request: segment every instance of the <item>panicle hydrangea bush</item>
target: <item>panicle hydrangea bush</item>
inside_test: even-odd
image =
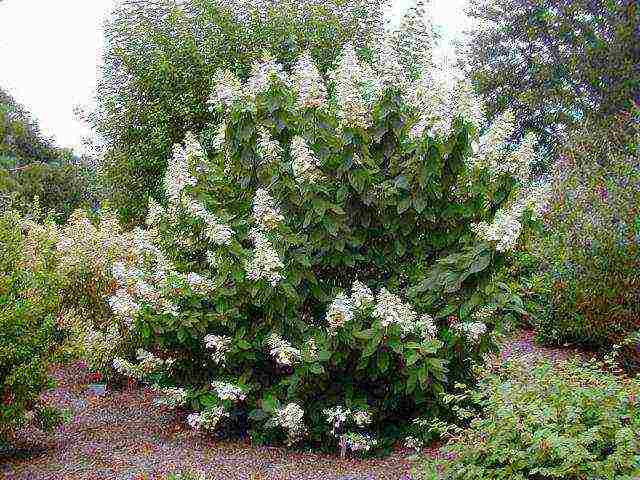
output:
[[[191,409],[187,422],[196,429],[210,430],[246,426],[256,441],[326,444],[360,453],[387,446],[404,435],[420,436],[424,432],[412,419],[447,413],[439,398],[455,381],[472,382],[471,366],[493,347],[491,328],[476,314],[483,311],[492,273],[533,216],[526,172],[531,158],[525,147],[512,151],[500,143],[500,131],[474,149],[481,109],[468,86],[426,78],[413,82],[402,66],[381,63],[379,70],[405,76],[397,85],[377,73],[348,45],[338,66],[324,78],[307,55],[302,55],[291,74],[269,58],[253,67],[253,76],[243,83],[228,72],[219,73],[208,107],[218,110],[224,121],[214,126],[218,140],[206,150],[191,133],[174,150],[164,181],[166,204],[151,201],[146,228],[132,231],[131,256],[112,267],[117,286],[109,301],[117,317],[142,339],[141,363],[117,358],[116,368],[135,379],[151,375],[165,390],[166,403]],[[508,297],[497,309],[517,308],[517,302]],[[420,133],[414,131],[418,122],[425,124]]]

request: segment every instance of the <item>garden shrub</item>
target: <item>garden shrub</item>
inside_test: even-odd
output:
[[[52,267],[54,260],[54,246],[49,240],[49,231],[56,228],[51,222],[41,225],[27,223],[15,212],[0,213],[0,394],[2,398],[0,405],[0,443],[9,441],[14,430],[29,420],[33,420],[42,427],[51,427],[60,420],[59,412],[41,404],[38,397],[41,392],[52,384],[47,372],[48,359],[56,345],[55,334],[57,316],[59,312],[58,277]]]
[[[173,145],[182,141],[187,131],[201,132],[207,125],[222,121],[217,113],[206,108],[206,99],[218,70],[229,69],[244,81],[250,76],[253,63],[260,60],[266,50],[289,71],[301,53],[309,50],[322,74],[334,67],[337,54],[345,43],[354,42],[372,58],[376,53],[375,47],[384,34],[384,11],[388,0],[287,0],[246,2],[241,0],[226,1],[186,0],[177,3],[172,0],[144,1],[126,3],[115,10],[106,27],[103,78],[98,87],[98,109],[91,118],[107,147],[101,175],[112,203],[127,225],[140,225],[144,222],[149,196],[158,197],[161,192],[161,180]],[[406,20],[394,40],[393,47],[412,68],[419,69],[429,62],[433,37],[430,24],[425,23],[424,7],[409,8]]]
[[[593,360],[588,362],[575,358],[564,364],[551,364],[545,360],[533,366],[521,359],[511,361],[483,380],[478,390],[462,389],[446,399],[453,404],[466,428],[455,425],[433,425],[440,432],[447,432],[449,439],[438,460],[427,460],[419,469],[419,478],[432,480],[537,479],[596,480],[603,479],[634,480],[640,473],[640,378],[632,379],[607,372],[614,362],[611,358],[605,368]]]
[[[538,335],[543,342],[558,344],[576,342],[586,346],[603,347],[623,343],[628,335],[640,330],[640,281],[637,274],[640,262],[640,153],[634,152],[632,140],[624,149],[617,148],[606,157],[592,156],[588,144],[572,151],[557,165],[554,177],[552,199],[546,221],[546,232],[538,241],[537,254],[541,262],[541,272],[535,280],[536,289],[546,297],[546,304],[538,318]]]
[[[534,138],[511,151],[503,144],[514,124],[508,113],[479,137],[476,128],[482,113],[467,83],[425,78],[413,84],[392,55],[381,55],[380,76],[348,46],[336,70],[324,80],[308,54],[299,59],[290,75],[270,57],[252,67],[253,75],[244,84],[228,71],[218,72],[209,104],[225,121],[207,126],[197,135],[187,134],[183,145],[176,145],[165,176],[163,197],[151,201],[145,229],[136,227],[131,258],[113,266],[118,287],[110,302],[114,312],[144,339],[135,359],[118,357],[113,364],[126,376],[155,381],[166,404],[194,411],[186,419],[194,428],[249,430],[255,441],[315,444],[360,451],[389,446],[395,439],[422,431],[412,420],[448,413],[437,399],[457,381],[473,383],[471,366],[493,347],[491,328],[497,306],[484,303],[492,292],[491,275],[539,209],[540,191],[527,189]],[[509,298],[500,300],[506,309],[513,300]]]

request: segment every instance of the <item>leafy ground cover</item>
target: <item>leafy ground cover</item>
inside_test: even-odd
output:
[[[208,479],[296,479],[357,480],[410,479],[412,451],[398,449],[388,458],[363,460],[311,453],[296,453],[283,448],[256,447],[238,440],[217,439],[212,436],[204,436],[186,428],[179,412],[170,411],[154,403],[155,393],[145,387],[112,391],[102,397],[88,394],[87,384],[91,382],[88,370],[82,361],[68,366],[54,365],[50,371],[58,383],[57,387],[44,393],[43,401],[72,411],[72,421],[48,435],[28,428],[18,432],[18,439],[31,446],[44,447],[40,453],[31,458],[15,459],[0,458],[0,478],[8,480],[83,480],[97,479],[164,480],[166,474],[187,469],[206,472]],[[522,332],[504,341],[501,353],[491,360],[496,365],[514,355],[534,362],[542,357],[562,363],[571,355],[582,354],[576,350],[538,347],[533,342],[534,332]],[[437,451],[435,445],[427,454]]]

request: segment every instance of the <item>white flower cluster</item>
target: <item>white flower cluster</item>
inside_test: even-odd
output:
[[[204,295],[210,293],[213,289],[213,282],[199,274],[194,272],[186,274],[186,281],[194,292]]]
[[[165,217],[167,213],[165,209],[152,198],[150,198],[148,205],[148,211],[147,216],[145,220],[145,224],[149,227],[153,227],[157,226],[160,221]]]
[[[211,382],[211,385],[218,397],[222,400],[229,400],[235,403],[242,401],[246,399],[246,395],[243,390],[239,387],[230,383],[218,381]]]
[[[347,44],[343,49],[341,61],[336,69],[328,75],[335,81],[336,98],[339,109],[338,115],[342,126],[348,125],[367,128],[371,125],[370,106],[378,96],[381,88],[381,82],[376,76],[373,70],[369,65],[360,63],[353,45]]]
[[[258,188],[254,196],[252,212],[254,221],[261,227],[266,230],[270,230],[278,226],[284,219],[274,201],[267,190],[263,188]]]
[[[140,380],[143,378],[144,374],[140,368],[132,363],[123,359],[115,357],[112,364],[114,369],[123,376]]]
[[[368,433],[350,432],[341,437],[341,443],[345,448],[350,450],[354,452],[361,451],[368,451],[377,445],[377,441],[374,436]]]
[[[416,323],[415,329],[423,339],[430,340],[434,339],[438,337],[438,330],[434,320],[431,316],[427,314],[423,314]]]
[[[513,134],[515,130],[515,116],[511,110],[506,110],[493,121],[484,134],[479,139],[477,146],[475,146],[475,155],[477,159],[493,173],[496,175],[504,174],[505,166],[503,161],[504,157],[504,150],[506,143]]]
[[[319,168],[319,161],[307,144],[304,138],[300,136],[295,136],[291,142],[292,171],[295,179],[298,183],[309,182],[313,182],[321,177],[321,172]]]
[[[186,187],[196,185],[196,180],[189,171],[186,151],[181,145],[177,144],[173,148],[173,155],[168,164],[164,179],[164,187],[168,200],[175,204],[179,204],[183,192]]]
[[[352,289],[351,300],[353,307],[359,310],[373,304],[375,300],[373,293],[366,285],[361,282],[356,280],[352,285]]]
[[[354,314],[353,310],[354,306],[351,298],[348,297],[343,293],[338,294],[329,307],[326,314],[326,320],[330,329],[334,331],[337,329],[342,327],[353,319]]]
[[[454,327],[456,329],[460,332],[465,335],[472,341],[477,343],[480,340],[481,336],[485,334],[487,330],[485,323],[481,322],[461,322],[455,324]]]
[[[135,316],[141,307],[132,297],[126,289],[120,288],[109,298],[108,302],[114,314],[118,317],[123,320],[129,329],[133,329]]]
[[[405,447],[416,451],[420,451],[424,446],[424,442],[420,439],[419,439],[415,437],[409,436],[405,438]]]
[[[412,6],[408,8],[401,21],[399,27],[392,35],[395,50],[403,65],[415,67],[427,67],[431,62],[432,58],[432,49],[435,39],[434,30],[432,20],[425,8],[424,0],[415,0]]]
[[[302,439],[306,433],[306,427],[304,423],[304,411],[301,406],[295,403],[289,403],[284,407],[277,410],[274,421],[277,426],[287,431],[288,439],[288,444],[292,445]]]
[[[326,104],[327,98],[327,92],[323,80],[308,51],[307,50],[298,60],[294,68],[293,78],[295,82],[298,92],[297,101],[298,106],[302,108],[312,108],[321,106]]]
[[[273,163],[277,162],[282,154],[283,150],[278,141],[272,138],[267,128],[260,126],[258,129],[258,134],[257,149],[263,163]]]
[[[364,411],[357,411],[353,412],[351,409],[347,409],[339,405],[333,408],[324,409],[323,412],[327,422],[331,425],[332,429],[331,431],[334,436],[341,430],[343,426],[351,420],[356,426],[361,427],[368,426],[372,422],[371,413]]]
[[[301,351],[293,347],[285,340],[276,333],[272,333],[268,338],[266,343],[270,348],[270,353],[279,365],[286,366],[292,365],[301,359]]]
[[[198,173],[205,169],[207,157],[203,148],[198,140],[193,133],[189,131],[185,135],[184,144],[185,154],[188,166],[194,168]]]
[[[229,416],[229,413],[225,411],[224,407],[220,406],[209,408],[199,413],[193,413],[187,416],[187,422],[193,429],[198,430],[202,429],[211,431],[215,430],[221,419]]]
[[[216,134],[212,142],[213,149],[221,150],[224,148],[226,139],[226,130],[227,128],[226,121],[222,121],[222,122],[216,130]]]
[[[211,334],[204,337],[204,343],[206,348],[213,351],[212,358],[215,363],[220,365],[224,365],[226,353],[229,351],[232,339],[227,336],[220,336]]]
[[[262,279],[266,280],[274,287],[281,281],[282,277],[280,270],[285,267],[278,254],[264,233],[260,228],[254,227],[249,233],[249,238],[254,242],[254,255],[250,262],[246,264],[247,278],[256,281]]]
[[[415,328],[415,323],[417,318],[417,314],[411,305],[403,303],[399,297],[389,292],[386,288],[382,288],[379,292],[376,305],[373,313],[376,318],[380,319],[382,327],[386,327],[395,324],[400,326],[403,332],[407,333],[411,331]]]
[[[252,66],[252,72],[247,82],[244,86],[245,92],[252,100],[257,96],[267,90],[271,82],[282,83],[285,85],[291,85],[291,81],[288,75],[284,70],[282,65],[276,62],[274,58],[266,51],[263,59],[259,62],[255,62]]]
[[[237,77],[233,73],[228,70],[215,72],[213,84],[213,90],[208,102],[211,107],[215,107],[220,104],[226,107],[230,107],[236,99],[240,96],[241,88],[241,84]]]
[[[155,389],[157,393],[158,393],[162,396],[156,400],[156,404],[164,405],[172,409],[174,409],[180,406],[185,406],[187,398],[187,392],[183,388],[166,387],[160,388],[156,387]]]
[[[138,368],[145,374],[153,373],[165,367],[170,367],[174,363],[174,359],[168,359],[164,360],[143,349],[139,348],[136,351],[136,357],[139,362]]]
[[[483,240],[496,243],[496,250],[500,252],[505,252],[514,248],[520,235],[522,229],[522,225],[520,221],[521,213],[512,209],[501,209],[496,213],[492,223],[482,222],[472,225],[471,229]]]
[[[195,200],[188,198],[185,203],[185,209],[192,215],[197,218],[199,218],[205,223],[204,236],[213,243],[219,245],[229,245],[234,232],[231,228],[221,223],[216,216],[207,211],[203,204]]]

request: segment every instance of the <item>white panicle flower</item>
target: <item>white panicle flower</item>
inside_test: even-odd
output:
[[[267,190],[263,188],[259,188],[255,194],[253,202],[253,219],[258,225],[266,230],[272,229],[278,226],[284,219],[276,205],[273,199],[269,194]]]
[[[134,301],[134,300],[125,289],[119,288],[109,300],[109,304],[115,315],[123,319],[130,329],[132,328],[135,315],[140,309],[140,305]]]
[[[291,144],[292,168],[295,179],[299,184],[306,181],[312,182],[320,177],[319,164],[318,160],[307,144],[304,138],[300,136],[297,136],[292,139]]]
[[[354,421],[358,427],[363,427],[372,423],[371,413],[364,411],[359,411],[355,413],[354,412],[353,417]]]
[[[411,140],[416,140],[421,138],[429,122],[426,118],[420,118],[412,127],[408,135]]]
[[[204,342],[206,349],[213,350],[212,357],[213,361],[217,364],[225,365],[224,364],[226,354],[230,349],[232,339],[227,336],[210,335],[204,336]]]
[[[184,389],[180,388],[174,388],[170,387],[158,388],[156,386],[155,390],[163,397],[155,401],[161,405],[165,405],[173,409],[179,406],[186,406],[187,393]]]
[[[424,446],[424,442],[416,437],[409,436],[405,438],[405,444],[406,448],[411,449],[416,451],[420,451],[423,447]]]
[[[374,312],[374,316],[381,320],[381,325],[384,327],[395,324],[399,325],[404,333],[414,330],[417,314],[410,305],[403,303],[399,297],[388,292],[386,288],[382,288],[378,295],[377,303]]]
[[[257,149],[263,163],[273,163],[278,161],[283,151],[278,141],[272,138],[267,128],[260,126],[258,129],[258,134]]]
[[[327,102],[327,92],[323,80],[308,51],[300,57],[295,66],[293,77],[297,87],[298,93],[297,104],[302,108],[310,108],[322,106]]]
[[[366,285],[361,282],[356,280],[353,284],[352,287],[351,301],[354,308],[360,310],[363,308],[373,304],[375,300],[373,293]]]
[[[218,150],[222,150],[225,144],[226,138],[226,130],[227,126],[224,120],[216,130],[216,135],[213,140],[212,144],[213,148]]]
[[[361,65],[357,57],[356,52],[351,44],[346,44],[343,49],[343,54],[337,69],[329,74],[335,82],[336,99],[339,107],[338,113],[342,128],[346,125],[367,128],[371,125],[370,106],[380,93],[381,82],[375,76],[372,69],[367,65]]]
[[[519,220],[521,212],[514,212],[510,210],[499,210],[495,215],[493,222],[490,224],[483,222],[471,225],[471,229],[482,239],[489,242],[494,242],[496,245],[496,250],[500,252],[505,252],[514,248],[520,235],[522,226]]]
[[[192,199],[189,197],[185,203],[185,209],[192,215],[197,218],[200,218],[205,223],[204,236],[213,243],[219,245],[229,245],[234,232],[231,228],[219,222],[219,219],[214,215],[208,212],[202,203]]]
[[[210,384],[218,396],[221,400],[229,400],[235,403],[246,399],[246,395],[243,390],[239,387],[235,385],[225,382],[215,381]]]
[[[143,371],[135,365],[123,359],[116,357],[113,361],[112,365],[115,370],[122,375],[130,378],[134,378],[138,380],[141,380],[143,376]]]
[[[501,161],[504,156],[504,151],[506,143],[515,130],[515,116],[512,111],[506,110],[492,123],[484,134],[480,137],[476,151],[475,157],[477,162],[486,167],[493,173],[498,175],[502,173],[503,166]]]
[[[343,407],[339,405],[335,407],[323,410],[323,415],[325,416],[327,423],[331,425],[332,428],[331,431],[334,436],[342,427],[346,423],[348,419],[351,414],[351,410],[343,408]]]
[[[299,349],[294,348],[286,341],[276,333],[272,333],[267,340],[267,344],[270,348],[270,353],[279,365],[286,366],[292,365],[301,359],[301,353]]]
[[[448,136],[451,130],[452,110],[451,99],[454,82],[454,76],[446,65],[439,65],[430,76],[423,76],[416,82],[413,89],[407,89],[404,96],[406,102],[416,108],[420,114],[420,118],[409,133],[410,137],[414,140],[422,136],[424,131],[428,126],[430,135]]]
[[[407,10],[402,19],[398,28],[392,35],[394,46],[400,60],[405,67],[426,67],[432,62],[432,53],[431,49],[434,44],[435,36],[432,20],[425,8],[423,0],[415,0],[413,5]]]
[[[330,329],[335,331],[336,329],[340,328],[352,320],[354,315],[352,300],[343,293],[339,293],[329,307],[326,314],[326,320]]]
[[[380,74],[381,80],[385,88],[399,88],[404,91],[408,85],[408,80],[403,66],[399,63],[397,54],[392,47],[390,38],[381,42],[378,51],[378,57],[377,68]]]
[[[378,444],[377,440],[371,434],[365,433],[349,432],[341,437],[341,443],[348,449],[354,452],[361,451],[368,451],[372,448]]]
[[[213,288],[213,282],[210,280],[194,272],[192,272],[186,275],[186,280],[192,290],[202,295],[207,294],[211,292]]]
[[[148,213],[145,222],[147,226],[151,227],[157,225],[160,221],[166,214],[165,209],[152,198],[149,198]]]
[[[527,133],[516,151],[512,155],[508,166],[509,166],[508,170],[511,175],[522,184],[524,184],[529,181],[531,174],[531,165],[535,157],[535,148],[537,144],[537,138],[535,134],[531,133]]]
[[[229,416],[229,413],[225,411],[224,407],[220,406],[215,406],[217,407],[209,408],[199,413],[193,413],[187,416],[187,422],[193,429],[198,430],[202,429],[212,431],[216,428],[221,419]]]
[[[185,135],[184,146],[185,144],[185,153],[188,164],[192,164],[195,165],[200,163],[206,159],[206,155],[203,148],[200,143],[196,137],[193,133],[189,131]]]
[[[228,70],[215,72],[214,78],[213,91],[208,101],[208,103],[212,108],[220,104],[226,107],[231,106],[235,99],[239,97],[241,89],[241,84],[237,77],[233,73]]]
[[[297,403],[289,403],[284,407],[276,411],[276,416],[275,420],[277,425],[287,431],[288,435],[288,444],[292,445],[301,439],[306,434],[306,427],[304,423],[304,410]]]
[[[139,365],[140,370],[146,374],[152,373],[157,371],[162,368],[165,364],[164,360],[160,358],[155,356],[151,353],[140,348],[136,349],[136,356],[138,361],[140,362]]]
[[[251,75],[245,86],[246,93],[253,99],[259,94],[267,90],[271,81],[282,83],[286,85],[290,85],[290,80],[282,65],[277,63],[273,57],[266,51],[262,61],[253,63]]]
[[[256,281],[263,279],[267,281],[274,287],[279,283],[282,278],[280,271],[284,266],[279,256],[263,232],[259,228],[253,227],[249,234],[249,238],[254,242],[254,255],[251,261],[247,263],[246,267],[247,273],[247,278]]]
[[[472,85],[468,79],[459,80],[453,90],[453,102],[454,108],[453,113],[461,115],[464,120],[473,124],[477,127],[481,124],[483,117],[483,111],[481,101],[474,93]]]
[[[477,343],[480,339],[480,337],[486,333],[487,329],[486,325],[482,322],[467,322],[465,323],[457,323],[454,327],[459,331],[464,334],[472,341]]]
[[[173,155],[168,164],[164,179],[164,183],[165,191],[170,202],[177,204],[181,201],[183,189],[188,186],[195,186],[197,182],[195,178],[189,173],[186,151],[181,145],[175,144],[173,150]]]
[[[438,334],[438,330],[433,318],[427,314],[423,314],[420,318],[416,323],[416,329],[422,338],[427,340],[431,340],[437,338]]]

